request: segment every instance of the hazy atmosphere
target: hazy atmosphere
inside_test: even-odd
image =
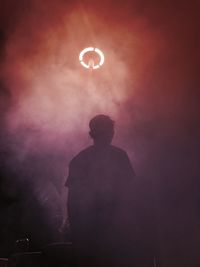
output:
[[[12,227],[13,213],[2,209],[2,214],[8,222],[8,230],[10,240],[20,237],[15,232],[29,233],[34,236],[35,243],[43,244],[43,239],[32,224],[32,214],[29,210],[33,202],[33,214],[37,207],[35,203],[40,207],[43,221],[49,223],[48,238],[53,241],[60,237],[59,229],[66,214],[65,210],[67,190],[64,186],[68,172],[68,164],[74,155],[92,142],[88,134],[88,123],[91,118],[100,113],[109,115],[115,122],[116,133],[112,143],[127,150],[136,173],[136,197],[140,207],[141,218],[153,226],[154,231],[147,234],[150,240],[154,239],[157,243],[157,254],[163,266],[197,266],[200,262],[200,235],[199,224],[200,220],[199,169],[199,100],[197,96],[199,88],[199,10],[200,6],[199,1],[138,1],[94,1],[86,0],[82,1],[0,0],[0,142],[1,152],[0,156],[2,192],[7,194],[11,199],[24,198],[24,203],[19,216],[17,209],[13,208],[15,217],[20,216],[21,225],[27,226],[21,231]],[[83,68],[79,61],[79,54],[82,49],[92,46],[101,49],[105,57],[104,65],[93,71]]]

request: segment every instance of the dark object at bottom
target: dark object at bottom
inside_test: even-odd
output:
[[[43,261],[43,257],[42,252],[27,252],[25,253],[16,253],[12,255],[9,257],[8,262],[8,267],[42,267],[44,266]]]
[[[44,249],[40,252],[32,252],[16,253],[10,256],[8,260],[6,261],[4,265],[0,265],[0,267],[55,267],[61,267],[65,267],[72,266],[73,260],[72,244],[69,242],[67,243],[54,243],[50,244],[43,248]]]
[[[6,258],[0,258],[0,267],[7,267],[8,259]]]
[[[28,252],[29,250],[29,239],[27,238],[22,238],[24,239],[20,239],[16,240],[15,245],[15,252],[18,253]]]

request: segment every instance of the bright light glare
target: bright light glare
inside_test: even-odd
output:
[[[83,49],[80,54],[79,56],[79,60],[82,61],[83,59],[84,54],[88,52],[94,51],[94,48],[93,47],[90,47]]]
[[[100,50],[97,48],[95,48],[94,51],[98,53],[100,57],[100,61],[99,64],[100,66],[103,65],[104,61],[104,55],[101,50]]]
[[[80,52],[79,59],[79,60],[82,66],[88,69],[90,68],[95,69],[101,68],[99,67],[102,66],[104,62],[105,59],[104,56],[103,52],[99,49],[97,48],[89,47],[84,49]],[[83,59],[85,54],[89,52],[93,52],[92,51],[96,52],[99,55],[100,59],[99,63],[97,65],[93,65],[91,66],[90,64],[86,64],[84,61],[84,59]]]
[[[86,64],[82,61],[80,61],[81,65],[84,67],[89,69],[89,65]]]

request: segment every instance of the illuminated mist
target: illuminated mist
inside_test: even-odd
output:
[[[148,28],[145,20],[137,16],[129,27],[110,21],[109,27],[105,22],[104,18],[92,9],[81,4],[70,6],[66,5],[66,11],[62,1],[54,6],[41,6],[36,0],[30,3],[30,11],[21,14],[21,18],[8,38],[6,45],[6,57],[3,70],[4,80],[12,95],[12,107],[7,114],[7,128],[9,132],[20,144],[16,151],[16,156],[22,161],[30,154],[40,154],[46,151],[58,151],[65,154],[63,159],[66,168],[67,160],[81,148],[91,143],[88,133],[88,123],[91,117],[99,113],[109,114],[116,122],[117,131],[116,142],[125,147],[129,146],[125,140],[128,129],[132,124],[129,112],[126,107],[126,103],[130,96],[134,97],[145,69],[159,51],[159,44],[156,44],[153,32]],[[80,51],[87,46],[99,47],[105,53],[105,62],[102,68],[92,72],[85,69],[80,65],[78,58]],[[133,152],[129,151],[132,156]]]
[[[152,206],[157,216],[159,237],[162,257],[166,260],[173,254],[171,242],[182,251],[189,250],[188,246],[172,235],[178,229],[173,225],[185,219],[185,212],[191,220],[186,222],[180,231],[180,236],[188,228],[186,239],[190,240],[196,235],[200,235],[194,231],[189,237],[189,230],[192,225],[195,230],[197,213],[194,207],[195,198],[190,198],[191,194],[197,195],[188,179],[189,171],[182,172],[181,167],[189,162],[192,172],[192,182],[196,181],[197,164],[193,157],[197,154],[193,151],[197,139],[196,128],[197,108],[198,104],[192,93],[198,87],[194,76],[197,72],[196,55],[191,51],[196,51],[196,29],[193,24],[198,18],[197,10],[182,3],[181,8],[176,0],[173,5],[153,3],[146,1],[125,1],[123,7],[120,2],[104,1],[95,4],[91,1],[48,1],[31,0],[27,1],[8,1],[2,5],[0,24],[6,36],[0,68],[1,72],[1,146],[3,153],[3,162],[14,173],[17,180],[31,181],[31,189],[39,202],[48,211],[46,216],[53,221],[55,212],[61,216],[65,213],[66,191],[63,185],[66,179],[68,162],[80,150],[91,143],[88,133],[88,121],[98,113],[109,114],[116,122],[116,134],[113,143],[127,150],[137,174],[138,197],[141,205],[148,210],[144,217],[148,221],[153,217]],[[105,63],[101,68],[91,71],[81,67],[79,60],[79,54],[82,49],[89,46],[97,47],[105,53]],[[187,202],[186,212],[182,206],[181,214],[176,214],[173,200],[180,211],[178,203]],[[172,213],[175,218],[172,225],[168,220]],[[195,244],[194,247],[193,258],[198,257]],[[185,21],[189,13],[192,19]],[[171,230],[171,235],[167,234],[167,228]],[[190,44],[187,40],[194,40]]]
[[[89,120],[94,114],[101,113],[108,113],[117,120],[123,111],[123,103],[127,100],[129,96],[134,94],[134,86],[128,86],[128,82],[131,78],[133,85],[138,83],[138,64],[136,56],[140,40],[137,32],[135,36],[121,28],[113,30],[112,24],[109,29],[97,16],[91,15],[92,11],[87,13],[81,8],[77,7],[71,10],[70,14],[62,14],[62,18],[59,18],[57,24],[40,31],[37,28],[42,26],[40,21],[35,25],[35,21],[29,21],[29,27],[22,23],[11,37],[7,45],[7,51],[6,74],[8,78],[7,85],[12,90],[15,100],[15,107],[10,114],[9,121],[9,128],[14,129],[27,124],[37,128],[47,133],[49,138],[62,134],[67,134],[67,138],[71,144],[70,136],[74,137],[74,131],[78,131],[79,136],[83,130],[87,131],[87,125]],[[99,47],[104,51],[106,59],[103,67],[99,70],[91,72],[86,70],[81,67],[78,60],[79,52],[88,45],[94,45]],[[135,57],[135,66],[132,73],[128,70],[128,58],[132,48],[131,56]]]

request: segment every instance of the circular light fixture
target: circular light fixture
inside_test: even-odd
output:
[[[102,66],[104,62],[104,55],[102,51],[100,49],[92,47],[90,47],[83,49],[80,53],[79,58],[80,64],[84,67],[88,69],[97,69],[101,67],[99,66]],[[94,60],[92,59],[89,60],[88,64],[84,62],[84,55],[89,52],[93,52],[97,53],[100,59],[98,64],[95,65],[94,62]]]

